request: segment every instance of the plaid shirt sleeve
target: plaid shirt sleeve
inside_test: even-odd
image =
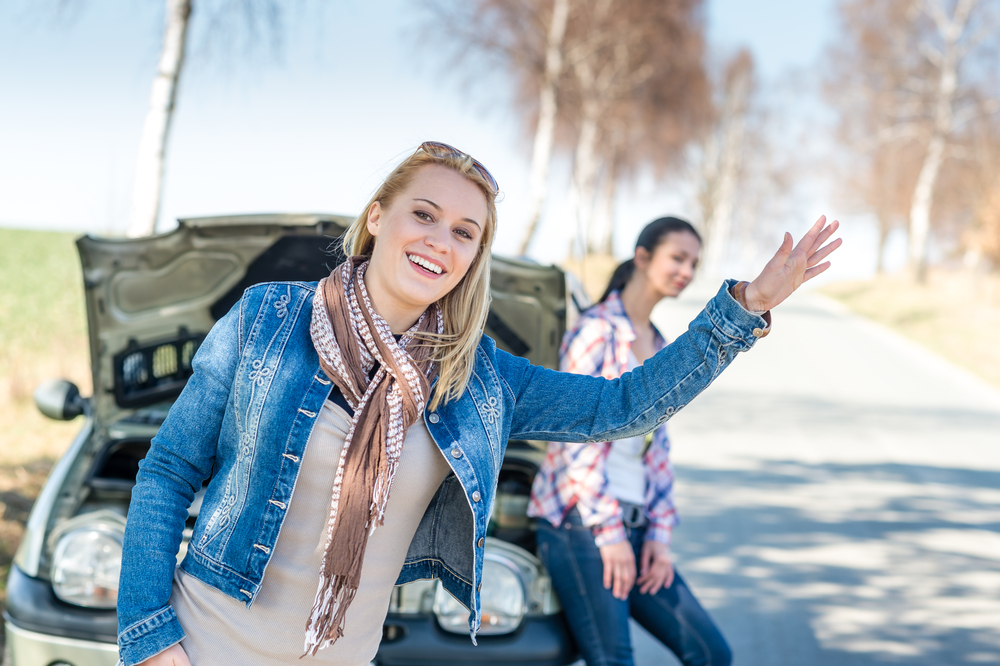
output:
[[[620,508],[616,499],[606,493],[608,483],[605,472],[605,463],[611,446],[610,442],[594,444],[550,442],[546,459],[534,481],[529,515],[545,518],[555,526],[561,525],[566,513],[574,506],[578,509],[584,525],[591,526],[598,547],[624,541],[626,537]],[[616,379],[618,372],[614,365],[614,342],[611,325],[603,318],[591,316],[584,319],[564,340],[561,351],[561,371]]]

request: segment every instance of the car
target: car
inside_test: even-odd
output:
[[[64,420],[82,417],[82,428],[52,472],[34,505],[7,581],[5,666],[115,666],[118,623],[115,612],[125,520],[139,462],[191,373],[191,359],[212,326],[252,284],[269,281],[314,281],[325,277],[342,258],[336,241],[352,220],[338,215],[265,214],[182,219],[172,232],[138,239],[103,239],[85,235],[77,241],[83,271],[94,393],[84,398],[76,386],[65,380],[46,381],[35,392],[36,405],[48,417]],[[561,666],[576,661],[577,651],[542,563],[535,555],[534,524],[526,515],[530,485],[544,455],[543,442],[508,441],[485,552],[482,594],[482,626],[476,648],[468,639],[468,611],[435,581],[419,581],[394,588],[376,661],[377,666],[423,666],[450,664]],[[492,306],[485,326],[500,348],[550,368],[557,366],[559,341],[586,299],[571,277],[556,267],[494,256],[492,262]],[[204,490],[192,504],[178,562],[183,558]]]

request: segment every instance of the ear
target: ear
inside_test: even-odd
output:
[[[645,247],[637,247],[635,251],[634,260],[637,269],[646,269],[650,262],[651,254]]]
[[[379,225],[381,218],[381,205],[379,201],[376,201],[372,203],[368,213],[366,226],[370,234],[374,237],[378,236]]]

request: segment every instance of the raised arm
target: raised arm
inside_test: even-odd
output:
[[[705,389],[739,353],[751,348],[766,328],[766,320],[750,311],[767,311],[779,304],[804,282],[826,270],[830,264],[822,261],[842,243],[839,239],[822,246],[839,226],[836,221],[827,226],[823,216],[795,247],[787,233],[781,246],[758,277],[745,288],[746,307],[737,302],[729,291],[737,282],[728,281],[689,326],[688,331],[636,369],[614,380],[562,373],[530,365],[525,360],[504,355],[502,372],[515,395],[515,407],[510,434],[512,438],[559,441],[597,442],[622,439],[646,433],[667,420]]]

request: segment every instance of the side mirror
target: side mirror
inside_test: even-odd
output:
[[[84,413],[87,400],[81,396],[78,387],[73,383],[63,379],[48,380],[40,384],[33,393],[35,403],[40,412],[50,418],[57,420],[70,420]]]

